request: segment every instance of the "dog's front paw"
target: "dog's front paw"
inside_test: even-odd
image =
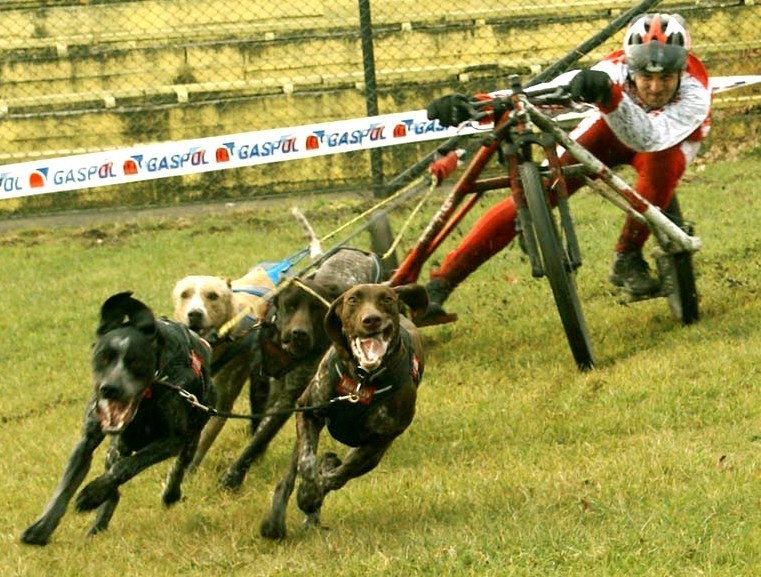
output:
[[[286,538],[286,527],[284,518],[277,518],[271,514],[263,520],[260,526],[260,535],[264,538],[272,540],[281,540]]]
[[[311,515],[320,510],[324,497],[324,492],[319,483],[302,479],[297,492],[297,503],[299,508],[307,515]]]
[[[319,468],[322,476],[337,468],[343,463],[336,453],[332,452],[326,452],[321,456]]]
[[[76,510],[81,512],[88,511],[95,509],[114,496],[118,488],[117,483],[109,476],[103,475],[93,480],[81,490],[76,499],[75,506]]]
[[[39,519],[22,532],[21,537],[21,542],[26,544],[43,546],[47,544],[52,531],[44,519]]]
[[[246,474],[244,471],[230,466],[220,479],[220,487],[231,492],[239,490],[242,484]]]
[[[173,486],[167,485],[162,493],[162,501],[164,505],[168,507],[174,504],[180,500],[182,496],[181,486]]]

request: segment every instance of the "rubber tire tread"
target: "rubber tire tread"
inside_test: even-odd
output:
[[[543,188],[538,166],[532,162],[523,162],[519,168],[527,205],[530,210],[536,236],[542,257],[545,275],[548,279],[570,348],[579,370],[591,369],[595,363],[591,343],[575,285],[574,274],[566,264],[561,240],[548,198]]]
[[[668,298],[671,309],[675,317],[685,325],[691,325],[699,320],[699,302],[691,252],[681,252],[670,256],[674,270],[675,291]],[[684,228],[681,208],[675,195],[664,213],[680,227]]]

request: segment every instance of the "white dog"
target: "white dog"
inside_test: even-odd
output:
[[[217,367],[214,378],[217,394],[216,410],[220,412],[230,412],[246,381],[251,377],[251,395],[264,407],[269,389],[267,377],[257,378],[262,355],[252,339],[247,339],[250,328],[265,316],[270,305],[263,296],[275,286],[263,268],[254,267],[247,275],[234,281],[219,276],[188,276],[177,282],[172,293],[175,319],[183,323],[203,337],[210,339],[225,331],[227,337],[214,344],[211,367]],[[190,467],[193,471],[199,465],[226,422],[224,417],[212,417],[202,432],[198,448]],[[252,429],[256,428],[257,423],[252,421]]]

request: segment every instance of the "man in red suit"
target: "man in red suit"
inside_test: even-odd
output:
[[[626,31],[622,49],[615,51],[590,68],[566,73],[554,81],[559,84],[570,84],[572,99],[596,104],[595,113],[586,119],[571,133],[571,137],[610,167],[630,164],[637,172],[636,191],[660,209],[667,207],[687,166],[696,157],[700,142],[708,132],[710,126],[711,98],[708,75],[702,63],[690,52],[691,40],[683,19],[677,14],[645,14],[634,19]],[[486,211],[457,247],[445,257],[441,267],[431,272],[431,281],[426,285],[431,303],[420,324],[437,324],[437,319],[450,319],[441,306],[454,289],[482,264],[512,241],[515,236],[516,207],[509,196]],[[646,295],[658,287],[642,254],[642,248],[649,235],[648,227],[628,216],[615,247],[615,254],[609,281],[636,295]],[[430,104],[428,114],[445,125],[456,125],[468,119],[466,112],[451,105],[451,97],[444,97]],[[584,183],[580,180],[568,180],[568,191],[571,195]],[[574,160],[566,153],[561,159],[568,164]]]

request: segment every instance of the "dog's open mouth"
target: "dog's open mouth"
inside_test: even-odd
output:
[[[352,352],[360,367],[367,371],[372,371],[380,366],[388,348],[388,340],[384,337],[382,333],[369,337],[355,337],[351,342]]]
[[[104,433],[113,434],[121,432],[132,420],[136,412],[140,402],[140,398],[125,401],[106,399],[102,399],[97,400],[96,409],[101,427]]]

